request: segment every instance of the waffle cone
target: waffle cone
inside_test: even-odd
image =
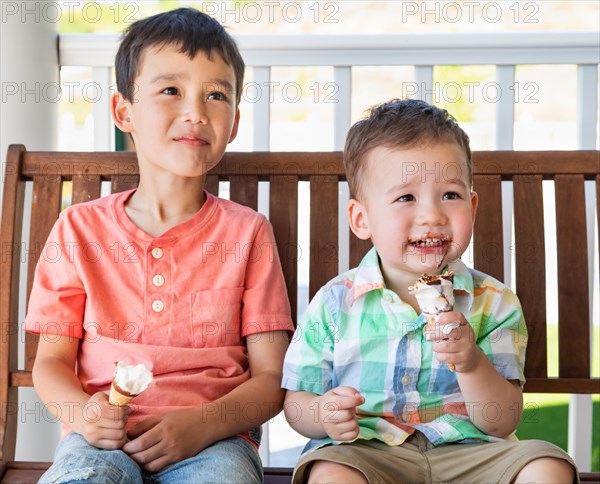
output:
[[[121,406],[125,406],[136,396],[129,393],[122,389],[113,381],[111,387],[109,397],[109,403],[112,405]]]
[[[435,331],[436,321],[437,323],[437,315],[425,315],[426,325],[425,329],[429,331]]]

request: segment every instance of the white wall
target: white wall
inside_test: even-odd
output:
[[[0,118],[0,158],[2,162],[2,180],[4,180],[6,151],[9,144],[21,143],[31,150],[55,150],[57,146],[57,132],[58,106],[56,102],[59,78],[57,43],[58,25],[50,10],[44,7],[42,2],[5,2],[1,5],[0,40],[1,51],[0,62],[0,83],[1,89]],[[24,388],[19,391],[19,421],[16,459],[48,461],[52,459],[53,451],[59,435],[59,429],[56,423],[49,422],[48,415],[32,388]],[[22,302],[19,317],[20,322],[24,320],[25,308]],[[22,288],[24,288],[26,271],[22,271]],[[24,361],[21,353],[18,361]],[[4,181],[0,191],[3,195]]]

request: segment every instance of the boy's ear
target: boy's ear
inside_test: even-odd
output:
[[[472,221],[473,225],[475,223],[477,207],[478,205],[478,195],[475,191],[471,191],[471,203],[472,217]]]
[[[131,103],[125,100],[125,98],[118,92],[111,97],[111,110],[113,118],[115,124],[121,131],[131,133],[134,129],[131,114]]]
[[[350,199],[347,210],[348,210],[349,225],[352,231],[360,240],[370,240],[371,234],[369,227],[367,214],[364,205],[355,199]]]
[[[236,113],[234,121],[234,126],[233,124],[232,130],[228,143],[230,143],[236,138],[238,131],[240,115],[239,107],[237,110],[236,108]]]

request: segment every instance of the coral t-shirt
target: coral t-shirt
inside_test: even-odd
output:
[[[54,335],[65,335],[80,339],[76,371],[83,388],[89,395],[110,389],[115,360],[133,364],[144,363],[154,374],[155,379],[150,387],[133,401],[128,426],[150,416],[173,410],[194,407],[220,398],[250,378],[245,338],[254,334],[279,330],[293,331],[285,284],[271,226],[264,216],[250,209],[207,193],[204,205],[191,219],[172,228],[159,237],[152,237],[141,230],[126,216],[125,203],[135,189],[68,208],[61,213],[40,255],[26,318],[26,330],[51,341]]]

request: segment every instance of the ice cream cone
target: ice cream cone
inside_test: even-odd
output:
[[[115,368],[109,396],[109,403],[118,406],[125,406],[135,397],[145,390],[152,381],[153,377],[152,372],[146,368],[143,364],[133,365],[126,365],[118,360],[115,364]]]
[[[122,389],[113,381],[111,387],[109,397],[109,403],[112,405],[121,406],[125,406],[137,395],[133,395],[127,392]]]
[[[429,341],[431,340],[433,335],[434,335],[436,329],[437,317],[438,316],[434,315],[425,314],[424,316],[426,321],[426,325],[425,325],[423,330],[425,335],[425,339]]]
[[[453,283],[454,275],[452,271],[441,275],[432,275],[424,274],[418,279],[414,285],[409,287],[409,292],[415,296],[420,307],[423,312],[426,322],[424,329],[425,340],[432,341],[432,337],[435,333],[439,316],[445,312],[452,311],[454,306]],[[448,367],[451,371],[455,371],[455,364],[448,363]]]

